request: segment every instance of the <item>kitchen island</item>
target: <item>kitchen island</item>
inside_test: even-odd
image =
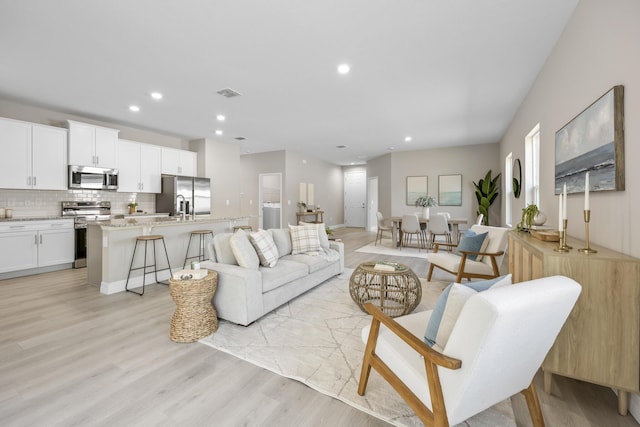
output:
[[[89,222],[87,229],[87,273],[88,283],[99,287],[102,294],[111,294],[124,291],[136,237],[143,235],[159,234],[164,236],[172,272],[181,271],[191,231],[204,229],[213,231],[213,233],[232,232],[234,227],[248,225],[248,217],[226,218],[201,217],[182,219],[178,217],[151,218],[128,218]],[[142,287],[142,274],[139,270],[132,273],[129,283],[129,288]],[[160,242],[157,247],[157,255],[158,269],[167,268],[164,250]],[[144,250],[137,250],[134,267],[143,265]],[[163,281],[169,279],[169,270],[158,271],[158,279]],[[147,273],[146,284],[155,282],[154,273]],[[148,264],[152,263],[152,251],[149,247]],[[192,253],[198,250],[192,241]]]

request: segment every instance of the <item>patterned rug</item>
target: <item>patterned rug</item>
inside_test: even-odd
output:
[[[218,332],[199,341],[200,342],[286,377],[299,381],[320,392],[338,399],[356,408],[397,426],[418,426],[423,425],[390,385],[372,370],[365,396],[358,396],[357,389],[364,347],[360,337],[362,328],[370,322],[370,316],[362,312],[351,299],[348,289],[348,280],[352,270],[346,269],[343,274],[309,291],[246,327],[220,320]],[[515,421],[510,401],[506,400],[465,422],[464,426],[515,426]],[[431,309],[447,282],[423,282],[423,298],[416,311]]]

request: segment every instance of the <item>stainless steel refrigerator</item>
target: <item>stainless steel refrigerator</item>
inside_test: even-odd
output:
[[[163,175],[161,183],[161,193],[156,194],[156,212],[161,213],[168,213],[173,216],[179,215],[183,211],[188,215],[210,215],[210,178],[204,178],[181,176]]]

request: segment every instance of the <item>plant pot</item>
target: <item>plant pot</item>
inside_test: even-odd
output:
[[[532,222],[533,225],[539,226],[543,225],[546,221],[547,217],[545,213],[541,211],[537,211],[539,212],[533,217]]]
[[[136,211],[136,207],[129,207],[129,212],[130,214],[134,214]]]

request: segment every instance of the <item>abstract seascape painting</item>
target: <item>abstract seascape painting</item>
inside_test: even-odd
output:
[[[624,190],[624,141],[623,86],[619,85],[614,87],[597,100],[562,128],[555,133],[555,194],[559,194],[563,188],[563,184],[567,184],[567,193],[575,193],[584,192],[585,174],[589,171],[590,179],[590,191]]]

